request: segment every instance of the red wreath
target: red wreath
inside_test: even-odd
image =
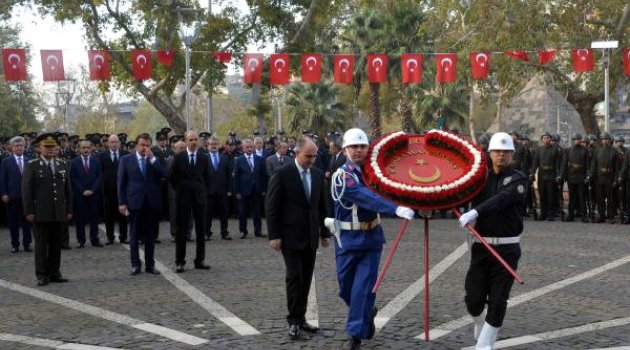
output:
[[[369,149],[363,174],[366,184],[381,195],[403,205],[418,209],[445,209],[455,207],[468,201],[480,192],[486,182],[487,170],[483,150],[455,134],[438,130],[434,130],[422,135],[408,134],[400,132],[386,134],[374,142]]]

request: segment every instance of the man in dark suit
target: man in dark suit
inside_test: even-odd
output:
[[[21,187],[25,218],[33,225],[33,233],[35,240],[35,254],[36,274],[39,286],[43,286],[51,282],[65,282],[69,281],[61,276],[60,265],[62,235],[68,222],[72,217],[72,194],[68,168],[65,162],[57,158],[59,143],[54,134],[50,133],[40,134],[35,143],[40,151],[40,157],[33,159],[26,164],[22,179]]]
[[[21,184],[24,167],[29,159],[24,156],[24,152],[25,142],[22,136],[17,136],[10,139],[10,144],[12,155],[4,159],[0,165],[0,196],[7,207],[7,220],[10,231],[12,248],[10,252],[17,253],[19,250],[19,229],[22,228],[22,244],[24,251],[30,252],[31,236],[31,228],[24,215],[21,190]]]
[[[92,142],[87,140],[80,141],[80,156],[71,161],[70,174],[74,196],[76,233],[78,244],[77,248],[83,248],[86,242],[85,229],[85,224],[89,222],[91,245],[97,247],[103,247],[98,236],[98,227],[100,200],[102,181],[102,173],[100,161],[96,157],[91,156],[92,148]]]
[[[270,177],[282,166],[286,164],[290,164],[294,158],[287,155],[288,145],[285,141],[278,141],[275,148],[277,152],[272,156],[270,156],[265,159],[266,164],[267,176]]]
[[[120,149],[120,141],[117,135],[110,135],[107,141],[108,150],[99,154],[99,158],[101,163],[101,167],[103,171],[102,191],[103,201],[103,214],[105,223],[107,239],[107,245],[114,244],[114,234],[115,222],[118,222],[119,234],[119,239],[121,243],[127,243],[128,226],[127,225],[127,217],[119,212],[118,207],[118,194],[117,184],[118,170],[121,157],[128,154],[128,152]]]
[[[263,138],[259,136],[255,136],[254,139],[254,154],[264,159],[271,155],[264,147],[264,142]]]
[[[204,235],[205,231],[207,208],[207,190],[210,186],[210,173],[208,156],[198,152],[198,134],[193,131],[187,131],[185,135],[186,151],[180,153],[175,156],[169,175],[169,180],[175,190],[177,209],[176,256],[176,273],[184,272],[186,249],[186,234],[190,220],[191,212],[195,223],[196,243],[196,257],[194,261],[194,269],[210,269],[209,265],[205,264],[205,240]]]
[[[332,182],[332,175],[336,172],[338,168],[345,164],[346,160],[346,157],[343,151],[341,141],[341,137],[335,136],[330,138],[329,147],[331,155],[328,167],[325,173],[325,177],[329,186],[327,197],[329,202],[329,213],[328,217],[334,217],[334,207],[332,198],[331,194]]]
[[[138,275],[141,271],[141,263],[139,257],[138,236],[144,237],[145,251],[145,269],[147,273],[156,274],[160,273],[155,269],[154,256],[154,248],[155,238],[159,229],[159,220],[158,216],[162,205],[160,189],[161,179],[167,174],[164,166],[154,155],[151,150],[151,138],[149,134],[141,134],[136,137],[134,152],[121,158],[118,173],[118,191],[119,213],[129,216],[130,228],[129,242],[130,246],[131,270],[131,275]]]
[[[296,144],[296,160],[277,170],[271,178],[266,199],[268,229],[271,249],[282,252],[286,269],[286,284],[288,307],[289,336],[293,339],[298,339],[301,330],[313,333],[319,329],[308,324],[305,319],[309,291],[313,274],[318,243],[321,239],[322,246],[327,247],[330,243],[330,233],[324,225],[324,220],[328,212],[327,187],[322,170],[313,167],[317,154],[317,147],[313,141],[303,135]]]
[[[231,240],[228,230],[228,197],[231,197],[233,192],[233,183],[232,176],[233,168],[232,163],[227,155],[219,153],[219,140],[213,136],[208,139],[208,146],[209,150],[208,154],[211,180],[208,191],[208,207],[206,231],[206,238],[209,239],[212,235],[212,219],[218,216],[220,223],[220,230],[222,239],[227,240]]]
[[[253,154],[254,146],[252,139],[245,139],[242,141],[244,154],[235,160],[234,177],[234,182],[236,197],[239,201],[239,229],[241,234],[240,238],[244,239],[248,236],[247,225],[247,220],[250,206],[254,225],[254,234],[258,237],[267,237],[262,234],[261,209],[261,205],[267,190],[267,182],[266,169],[263,158]]]

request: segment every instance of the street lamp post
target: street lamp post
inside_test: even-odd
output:
[[[58,82],[56,95],[62,97],[64,104],[64,114],[63,131],[67,133],[68,131],[69,104],[75,93],[76,88],[76,84],[74,79],[69,79]]]
[[[604,86],[605,98],[604,104],[605,118],[604,125],[605,133],[610,131],[609,96],[609,76],[610,54],[610,49],[618,48],[618,41],[596,41],[591,43],[591,48],[598,49],[603,49],[604,76],[605,80]]]
[[[179,34],[181,39],[185,46],[185,107],[186,129],[190,130],[191,126],[190,119],[190,113],[191,89],[190,85],[191,81],[190,61],[191,55],[191,47],[198,35],[200,27],[199,17],[204,13],[204,9],[190,8],[183,8],[179,7],[174,10],[177,12],[179,21]]]

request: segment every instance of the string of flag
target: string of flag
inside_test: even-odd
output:
[[[334,82],[338,84],[352,84],[356,55],[352,54],[333,54],[311,53],[300,54],[286,53],[269,54],[269,81],[271,85],[284,85],[290,82],[290,56],[299,56],[301,60],[300,69],[301,81],[305,83],[319,83],[322,78],[323,56],[332,56]],[[424,56],[434,56],[436,64],[436,82],[441,83],[452,83],[457,81],[458,53],[402,53],[400,57],[401,81],[406,84],[414,84],[422,82]],[[164,50],[134,49],[131,53],[131,66],[133,75],[136,80],[152,79],[153,70],[153,56],[162,65],[167,68],[171,67],[177,52],[173,50]],[[471,68],[472,78],[476,80],[487,79],[490,73],[491,57],[498,54],[504,54],[515,60],[530,61],[530,55],[536,51],[507,51],[499,52],[484,51],[468,53],[468,58]],[[573,72],[589,72],[594,69],[595,57],[594,50],[585,48],[566,50],[538,50],[538,64],[545,65],[554,62],[555,55],[560,52],[571,52]],[[25,49],[3,48],[2,55],[5,82],[19,82],[27,79],[27,62]],[[63,50],[40,50],[43,80],[49,82],[65,80]],[[90,80],[102,81],[111,80],[110,61],[110,52],[130,52],[126,51],[87,50]],[[368,54],[366,67],[368,81],[372,83],[387,83],[390,56],[386,54]],[[265,55],[261,53],[243,53],[243,78],[245,83],[261,83]],[[233,52],[211,52],[212,57],[218,62],[226,65],[232,61]],[[623,48],[622,55],[623,73],[630,76],[630,48]]]

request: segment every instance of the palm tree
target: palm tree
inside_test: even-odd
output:
[[[323,81],[317,84],[293,83],[287,89],[287,95],[286,106],[288,114],[290,132],[294,133],[306,129],[317,135],[322,135],[332,130],[343,130],[349,125],[350,115],[346,107],[343,103],[336,102],[336,97],[338,93],[337,87],[330,81]]]

